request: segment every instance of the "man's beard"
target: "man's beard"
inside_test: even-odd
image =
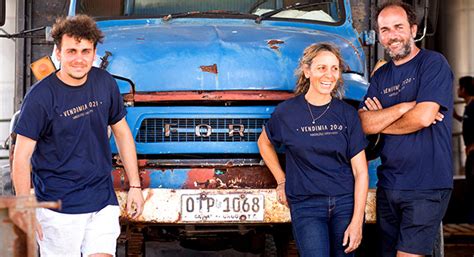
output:
[[[412,50],[412,46],[414,43],[414,39],[410,37],[408,41],[405,43],[402,42],[404,41],[394,40],[390,40],[388,43],[388,45],[392,44],[394,42],[400,42],[403,44],[402,51],[398,53],[395,53],[391,51],[389,47],[385,48],[387,53],[388,53],[391,58],[396,61],[400,60],[406,57],[410,54]]]

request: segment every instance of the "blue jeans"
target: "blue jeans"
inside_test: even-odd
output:
[[[301,257],[346,257],[348,256],[353,257],[354,253],[346,254],[344,252],[343,239],[344,233],[350,222],[353,214],[354,203],[353,194],[332,197],[324,196],[310,196],[304,200],[290,204],[293,231],[298,250]]]

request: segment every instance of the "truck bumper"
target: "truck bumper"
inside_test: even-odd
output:
[[[145,201],[144,209],[142,215],[135,221],[149,223],[160,223],[183,224],[195,223],[204,224],[229,223],[285,223],[290,222],[290,213],[288,207],[278,203],[275,189],[144,189],[143,194]],[[258,195],[263,197],[263,219],[257,220],[248,220],[244,218],[237,220],[231,220],[227,221],[220,219],[219,220],[209,219],[204,216],[196,218],[193,220],[183,219],[182,199],[188,195],[234,195],[238,197],[242,195]],[[127,193],[123,191],[116,192],[122,212],[122,218],[128,219],[129,215],[127,215],[125,206],[126,206]]]
[[[240,224],[261,224],[284,223],[291,222],[290,213],[288,208],[277,201],[277,195],[275,189],[148,189],[142,190],[145,201],[144,209],[142,215],[134,222],[162,224]],[[263,218],[259,220],[249,220],[243,219],[226,221],[209,219],[205,217],[198,217],[192,221],[183,219],[182,204],[182,199],[188,195],[217,195],[261,195],[264,200]],[[375,190],[371,189],[368,196],[366,208],[366,223],[375,223]],[[122,219],[132,221],[126,211],[127,192],[123,191],[116,191],[120,207],[122,211],[121,214]]]

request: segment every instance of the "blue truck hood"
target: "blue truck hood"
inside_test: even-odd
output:
[[[98,46],[98,55],[103,56],[106,51],[112,52],[107,69],[110,73],[130,79],[134,83],[136,92],[215,90],[279,90],[292,91],[295,84],[294,71],[304,48],[313,43],[320,42],[332,42],[340,48],[345,61],[351,71],[360,74],[364,74],[362,51],[352,44],[357,38],[347,38],[347,34],[339,34],[301,27],[281,26],[263,26],[251,21],[227,21],[221,24],[213,22],[187,22],[183,19],[170,24],[149,20],[129,22],[121,21],[111,21],[99,22],[106,39],[104,43]]]

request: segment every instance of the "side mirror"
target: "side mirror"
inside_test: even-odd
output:
[[[0,0],[0,26],[3,26],[5,24],[6,10],[6,0]]]

